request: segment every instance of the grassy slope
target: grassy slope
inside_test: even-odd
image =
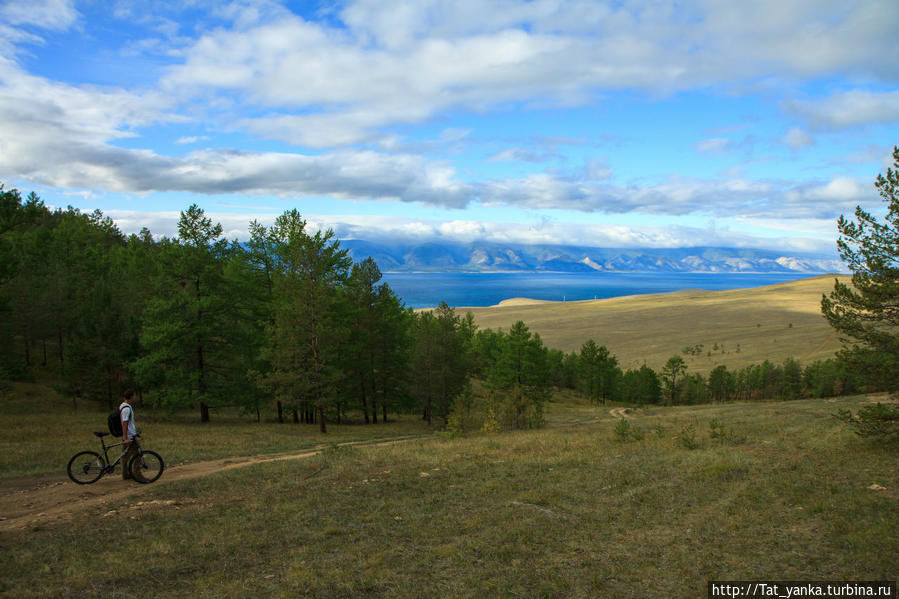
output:
[[[136,406],[137,427],[142,429],[144,447],[160,452],[169,466],[228,457],[297,452],[326,444],[373,440],[381,438],[430,433],[419,417],[409,416],[399,421],[393,420],[387,425],[366,426],[329,424],[327,435],[319,434],[317,425],[279,424],[269,421],[257,425],[254,415],[240,413],[232,409],[212,409],[212,423],[199,425],[198,412],[154,410]],[[71,402],[43,385],[16,383],[10,396],[0,398],[0,480],[42,474],[65,475],[65,467],[69,457],[80,450],[100,451],[100,442],[90,432],[106,429],[107,409],[84,401],[75,409]],[[109,456],[118,456],[115,450]]]
[[[515,302],[487,308],[460,308],[459,312],[472,311],[480,328],[508,328],[515,322],[522,319],[532,331],[538,332],[547,346],[568,352],[577,351],[589,337],[607,347],[618,359],[623,368],[639,368],[643,363],[657,370],[674,354],[680,354],[684,347],[704,344],[703,355],[686,357],[690,371],[707,373],[720,363],[732,369],[769,360],[778,364],[788,357],[796,357],[804,363],[831,357],[840,346],[838,338],[820,313],[820,297],[833,289],[834,276],[827,275],[784,284],[745,290],[719,291],[690,291],[577,302],[544,302],[529,304]]]
[[[248,597],[705,597],[705,580],[773,579],[778,580],[897,579],[899,472],[895,469],[896,448],[857,439],[829,415],[840,406],[857,406],[864,398],[837,400],[646,409],[632,413],[631,424],[646,434],[641,441],[618,442],[607,409],[579,407],[559,411],[566,420],[576,411],[601,420],[590,424],[449,440],[433,437],[387,447],[338,448],[312,458],[230,471],[198,479],[155,483],[124,505],[107,505],[66,522],[0,536],[0,595],[19,597],[86,596]],[[710,420],[723,423],[729,434],[724,440],[711,437]],[[692,430],[699,447],[689,451],[680,440]]]

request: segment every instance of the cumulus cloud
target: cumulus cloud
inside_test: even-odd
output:
[[[802,130],[794,127],[790,129],[784,137],[782,141],[793,150],[796,150],[813,145],[815,143],[813,138],[809,134]]]
[[[67,29],[75,23],[78,17],[78,11],[74,8],[74,0],[6,0],[0,7],[0,18],[9,25],[18,26],[30,26],[42,29],[59,31]]]
[[[593,100],[596,90],[637,89],[659,94],[712,85],[728,85],[759,77],[828,77],[839,73],[894,80],[899,74],[895,53],[899,15],[891,0],[871,0],[848,11],[841,0],[735,3],[684,2],[675,8],[635,1],[608,3],[551,0],[484,2],[439,0],[416,2],[360,0],[346,4],[338,16],[343,27],[313,22],[283,11],[270,20],[258,15],[240,26],[210,30],[184,51],[184,63],[172,66],[162,85],[170,92],[238,94],[242,100],[272,112],[241,121],[241,125],[261,135],[311,147],[325,147],[371,141],[380,127],[421,122],[458,107],[480,110],[511,101],[539,101],[567,105]],[[887,97],[880,98],[849,121],[885,118]],[[842,120],[831,109],[814,118]],[[796,109],[815,112],[816,107],[799,104]]]
[[[541,102],[567,106],[594,100],[598,91],[628,89],[658,94],[709,86],[725,86],[760,77],[828,77],[837,74],[896,81],[899,65],[887,50],[896,49],[899,15],[892,0],[872,0],[848,12],[840,0],[795,1],[769,0],[752,3],[686,2],[674,8],[632,0],[612,3],[550,0],[481,2],[470,0],[427,0],[420,2],[361,0],[344,4],[330,23],[306,20],[274,2],[245,0],[216,9],[229,25],[205,29],[197,39],[187,41],[176,63],[169,66],[157,89],[137,90],[68,85],[29,75],[9,58],[0,58],[0,173],[55,187],[143,193],[169,191],[388,200],[456,208],[479,202],[486,205],[612,213],[699,214],[759,218],[774,214],[790,219],[839,215],[872,196],[867,187],[847,178],[802,183],[745,179],[738,174],[708,179],[669,178],[653,183],[614,182],[604,161],[590,160],[579,173],[543,172],[519,177],[469,181],[448,164],[411,153],[388,127],[433,120],[452,110],[487,111],[505,103]],[[318,153],[204,149],[180,157],[121,147],[147,127],[209,116],[216,125],[323,151]],[[816,126],[835,128],[899,120],[899,92],[855,91],[787,105]],[[5,2],[0,11],[6,23],[34,31],[71,28],[79,17],[70,1]],[[495,154],[494,160],[541,161],[553,155],[516,146]],[[727,138],[717,137],[698,142],[699,152],[721,152],[735,147]],[[796,149],[812,142],[806,132],[793,128],[782,141]],[[468,135],[467,130],[445,130],[440,142],[453,144]],[[358,149],[363,141],[392,149],[392,153]],[[185,144],[201,140],[186,135],[175,142]],[[234,106],[251,108],[242,114]]]
[[[362,216],[303,214],[310,232],[332,229],[341,241],[359,239],[378,242],[439,242],[564,245],[617,248],[666,248],[703,246],[712,247],[763,248],[793,252],[833,254],[833,241],[820,238],[834,227],[833,222],[811,220],[807,226],[808,236],[761,237],[712,226],[704,228],[676,225],[659,227],[589,224],[564,221],[546,221],[531,226],[518,222],[485,222],[461,219],[446,221],[410,219],[401,217],[369,215]],[[106,212],[125,234],[138,233],[142,227],[147,227],[156,237],[177,235],[178,212],[163,212],[124,210],[113,210]],[[275,214],[219,212],[207,209],[206,214],[215,222],[222,224],[225,238],[245,240],[249,238],[248,223],[255,220],[268,227],[274,222]],[[746,220],[750,223],[776,230],[779,222],[762,219]]]
[[[20,43],[42,44],[44,40],[37,31],[63,31],[75,24],[79,16],[72,0],[8,0],[0,4],[0,56],[12,56],[18,53]]]
[[[166,99],[153,94],[139,95],[117,90],[72,87],[48,82],[9,68],[0,71],[5,83],[0,90],[0,172],[53,187],[140,193],[175,191],[203,194],[275,195],[284,197],[327,196],[342,199],[366,199],[409,202],[461,209],[476,201],[486,205],[608,213],[699,214],[751,217],[777,213],[781,218],[832,217],[852,210],[855,204],[874,196],[866,186],[847,178],[798,184],[781,181],[752,181],[741,178],[693,179],[674,177],[655,184],[629,185],[611,182],[611,170],[600,160],[588,160],[582,170],[568,173],[539,173],[517,178],[465,181],[452,166],[414,154],[388,154],[365,150],[347,150],[318,154],[224,150],[198,150],[183,156],[164,156],[149,150],[123,149],[112,142],[132,135],[130,125],[177,119],[166,112]]]
[[[841,129],[871,123],[899,123],[899,91],[889,92],[874,92],[863,90],[854,90],[838,94],[835,94],[821,100],[813,101],[794,101],[787,103],[788,109],[808,119],[814,126],[822,128]]]

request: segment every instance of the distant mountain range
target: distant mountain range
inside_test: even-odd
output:
[[[341,247],[348,250],[354,261],[372,257],[383,272],[498,272],[502,271],[587,272],[619,272],[792,273],[825,273],[845,271],[845,265],[838,259],[827,256],[793,253],[787,254],[769,250],[703,247],[664,249],[623,249],[557,245],[504,244],[487,242],[462,243],[456,242],[389,242],[351,239],[341,241]]]

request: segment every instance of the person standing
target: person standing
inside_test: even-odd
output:
[[[136,432],[134,412],[131,402],[133,401],[134,391],[129,389],[124,395],[123,401],[119,407],[119,414],[121,421],[123,442],[128,446],[127,453],[123,456],[122,463],[123,480],[134,479],[128,467],[130,461],[136,454],[136,443],[134,440],[136,436]]]

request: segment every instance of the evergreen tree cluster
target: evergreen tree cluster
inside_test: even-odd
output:
[[[443,303],[437,310],[416,312],[408,309],[382,280],[377,264],[369,258],[354,264],[331,231],[310,232],[297,210],[285,211],[270,228],[252,221],[248,243],[225,240],[222,228],[194,204],[181,214],[177,237],[155,239],[149,230],[128,237],[98,211],[87,215],[75,209],[50,210],[34,193],[23,200],[17,190],[0,190],[0,381],[27,377],[39,370],[54,377],[71,397],[115,405],[125,388],[136,387],[143,398],[165,408],[197,408],[201,422],[209,422],[213,408],[235,405],[261,418],[264,411],[280,421],[315,423],[325,432],[329,423],[355,418],[368,423],[385,422],[390,414],[419,413],[427,422],[445,426],[464,406],[473,407],[472,374],[484,375],[507,427],[539,426],[551,386],[546,379],[547,348],[521,322],[508,334],[492,333],[494,360],[485,366],[475,351],[476,327],[470,314],[462,318]]]
[[[780,366],[767,361],[730,371],[726,365],[719,365],[706,376],[701,373],[690,373],[688,365],[681,356],[673,355],[658,372],[644,364],[638,369],[623,370],[614,355],[604,346],[598,346],[591,338],[578,351],[568,354],[550,350],[551,378],[558,387],[574,389],[598,404],[610,401],[638,404],[678,405],[728,401],[784,400],[804,398],[828,397],[868,390],[860,376],[851,370],[846,363],[836,359],[817,361],[803,368],[797,360],[789,358]]]
[[[325,432],[329,421],[385,422],[391,414],[418,413],[425,421],[459,431],[478,426],[490,430],[541,426],[554,388],[575,389],[595,403],[690,404],[717,401],[821,397],[866,390],[865,383],[843,361],[826,360],[803,367],[795,360],[750,366],[732,372],[721,364],[707,376],[690,372],[682,356],[673,356],[658,373],[647,366],[624,371],[609,350],[590,339],[573,354],[550,349],[520,321],[507,330],[478,330],[471,313],[461,316],[444,303],[430,311],[412,312],[383,281],[377,264],[369,258],[354,264],[331,231],[309,231],[299,211],[286,211],[269,227],[252,221],[248,243],[225,240],[222,229],[195,204],[180,214],[177,237],[155,239],[148,229],[127,237],[99,210],[87,215],[73,208],[50,210],[36,195],[0,188],[0,381],[25,377],[38,370],[53,374],[76,403],[79,398],[115,405],[123,389],[134,386],[149,401],[161,406],[198,409],[201,422],[209,421],[213,408],[236,405],[257,416],[316,424]]]

